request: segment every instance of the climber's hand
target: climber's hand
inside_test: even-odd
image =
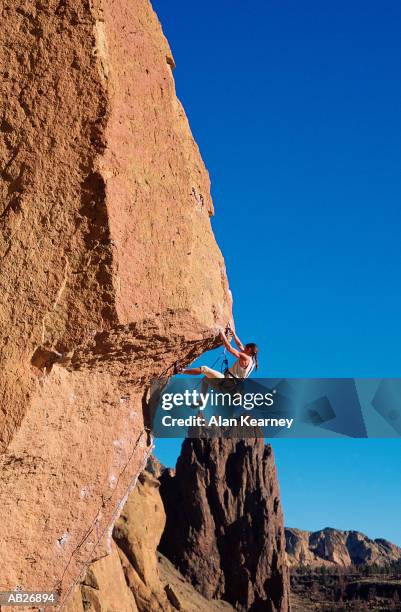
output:
[[[224,329],[220,329],[220,337],[222,341],[222,343],[226,346],[228,342],[227,336],[226,335],[226,331]]]

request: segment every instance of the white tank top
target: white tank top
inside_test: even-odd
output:
[[[250,362],[246,367],[241,366],[239,360],[235,361],[235,363],[229,369],[228,373],[232,373],[232,375],[236,378],[241,378],[243,379],[249,377],[253,370],[255,366],[255,362],[252,358]]]

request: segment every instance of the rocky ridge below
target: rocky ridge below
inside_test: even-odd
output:
[[[289,580],[286,562],[282,508],[272,448],[260,438],[225,438],[185,438],[175,471],[165,470],[160,477],[161,486],[160,490],[166,512],[166,523],[159,549],[207,599],[223,599],[239,610],[256,612],[260,610],[287,611],[289,606]]]
[[[162,468],[157,460],[151,457],[145,470],[140,475],[137,485],[132,491],[114,528],[111,553],[105,555],[91,563],[82,582],[76,587],[65,607],[65,612],[172,612],[178,610],[185,612],[229,612],[234,609],[227,602],[205,599],[157,549],[166,521],[166,517],[162,500],[159,492],[160,484],[157,476],[161,474]]]
[[[67,612],[160,612],[164,611],[203,612],[238,610],[253,612],[289,612],[289,577],[285,561],[283,520],[272,450],[259,439],[246,440],[214,438],[210,440],[188,439],[184,441],[176,469],[164,469],[154,457],[150,458],[114,527],[112,553],[91,563],[85,578],[68,603]]]

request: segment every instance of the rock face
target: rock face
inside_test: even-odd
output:
[[[156,551],[165,525],[165,514],[159,491],[159,481],[148,472],[144,472],[139,478],[139,483],[129,498],[120,517],[115,524],[113,536],[119,547],[122,564],[128,585],[133,591],[139,610],[149,609],[162,611],[169,608],[167,596],[159,579]]]
[[[158,556],[158,566],[160,578],[165,585],[165,590],[173,609],[181,610],[184,612],[216,612],[220,611],[231,612],[235,609],[229,603],[222,600],[209,600],[203,597],[189,582],[185,580],[181,574],[171,563],[166,557],[159,553]]]
[[[181,575],[166,558],[156,552],[165,523],[164,507],[159,492],[159,481],[147,469],[139,477],[137,485],[132,491],[122,512],[114,527],[113,536],[114,540],[111,553],[91,564],[81,585],[76,588],[64,612],[97,612],[101,611],[114,612],[172,612],[176,610],[195,612],[229,611],[233,609],[228,603],[217,601],[211,602],[202,597]],[[147,468],[159,468],[158,462],[153,460]]]
[[[215,327],[228,319],[231,307],[223,260],[212,235],[209,216],[213,213],[208,177],[181,106],[176,97],[172,75],[173,59],[154,12],[147,0],[4,0],[1,9],[1,43],[0,192],[0,384],[1,420],[0,539],[2,543],[1,585],[5,588],[21,585],[27,589],[60,590],[62,602],[91,559],[99,555],[98,544],[109,531],[152,448],[144,431],[143,398],[147,381],[180,359],[185,363],[214,344]]]
[[[289,581],[286,563],[283,518],[274,460],[271,447],[265,446],[262,439],[249,439],[243,440],[223,438],[208,439],[185,439],[176,468],[175,475],[166,469],[161,476],[161,494],[166,509],[167,521],[159,549],[206,598],[222,598],[241,610],[285,611],[289,609]]]
[[[385,565],[401,559],[401,549],[388,541],[383,539],[372,540],[362,533],[355,531],[344,531],[328,528],[314,532],[304,531],[292,528],[285,528],[287,558],[290,566],[307,565],[312,567],[337,565],[346,567],[353,565],[370,564]]]
[[[70,600],[66,611],[77,612],[81,610],[106,610],[110,612],[137,612],[138,608],[133,594],[127,585],[124,571],[120,559],[118,547],[112,542],[111,553],[105,556],[91,564],[81,586]]]

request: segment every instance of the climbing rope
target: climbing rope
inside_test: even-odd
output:
[[[217,366],[218,363],[221,359],[221,364],[220,369],[221,373],[225,373],[225,372],[228,367],[228,361],[226,353],[226,349],[224,349],[223,352],[218,355],[216,359],[210,367],[213,369]]]

